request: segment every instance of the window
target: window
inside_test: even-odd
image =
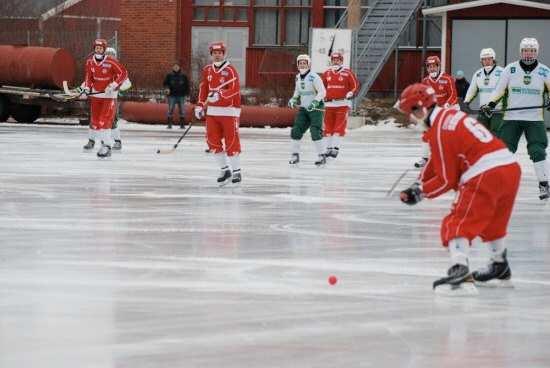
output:
[[[193,21],[219,22],[248,22],[248,0],[193,0]]]
[[[255,32],[254,39],[254,44],[265,46],[294,45],[307,45],[309,40],[309,34],[311,6],[311,0],[256,0],[254,7],[254,18],[255,22],[254,27]]]
[[[254,9],[255,23],[255,28],[254,43],[260,45],[278,45],[279,33],[278,10],[274,9]]]
[[[286,11],[286,39],[284,43],[286,45],[303,45],[308,43],[309,30],[310,18],[310,14],[309,10],[290,9]]]

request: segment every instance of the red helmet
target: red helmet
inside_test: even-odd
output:
[[[434,64],[439,65],[441,64],[440,60],[438,56],[428,56],[425,62],[426,65]]]
[[[222,51],[225,55],[226,51],[226,47],[224,43],[220,41],[219,42],[215,42],[210,44],[209,47],[209,51],[211,55],[213,52],[214,51]]]
[[[343,62],[344,58],[342,53],[338,52],[333,52],[330,58],[332,63],[333,62],[336,60],[341,60],[339,61]]]
[[[107,41],[104,39],[96,39],[93,44],[93,46],[94,50],[96,46],[102,46],[103,48],[103,52],[104,54],[107,48]]]
[[[400,111],[408,115],[415,109],[424,107],[428,108],[436,104],[436,100],[435,91],[432,87],[419,83],[415,83],[407,87],[401,94],[399,100],[394,107]]]

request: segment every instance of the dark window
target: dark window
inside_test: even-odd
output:
[[[310,15],[311,11],[311,0],[256,0],[254,7],[254,28],[255,32],[254,37],[254,44],[266,46],[295,45],[307,45],[309,40]]]

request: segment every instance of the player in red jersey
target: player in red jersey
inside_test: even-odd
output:
[[[459,109],[457,94],[454,77],[446,73],[441,71],[441,65],[439,57],[435,56],[431,56],[426,59],[425,65],[429,74],[421,82],[433,88],[436,94],[437,105],[441,107]]]
[[[83,85],[84,92],[89,93],[94,93],[101,92],[90,97],[90,116],[91,128],[97,133],[94,135],[102,141],[102,145],[97,153],[98,157],[102,158],[111,156],[112,138],[111,128],[115,117],[116,109],[116,100],[118,92],[123,82],[127,79],[128,75],[127,71],[117,59],[106,55],[107,41],[103,39],[96,39],[93,44],[94,52],[86,61],[85,68],[85,79]],[[88,149],[92,149],[94,145],[93,139],[83,148]]]
[[[419,124],[424,124],[427,129],[422,139],[430,145],[431,155],[420,176],[419,181],[400,193],[400,198],[405,204],[414,205],[424,198],[435,198],[451,190],[457,191],[457,195],[450,212],[442,221],[441,232],[441,243],[449,249],[452,265],[448,271],[448,276],[434,282],[434,289],[443,291],[476,293],[473,281],[482,285],[489,283],[509,284],[511,277],[510,269],[507,261],[504,240],[520,181],[521,171],[514,155],[477,120],[458,110],[438,106],[435,91],[431,87],[418,83],[407,87],[403,92],[396,106],[402,112],[408,115]],[[487,269],[469,273],[468,254],[471,241],[478,236],[487,244],[491,255],[491,260]]]
[[[209,149],[213,154],[222,172],[217,180],[220,185],[224,185],[231,179],[232,183],[236,184],[241,182],[241,170],[239,156],[241,152],[239,133],[239,120],[241,109],[239,77],[236,68],[226,60],[226,45],[222,42],[215,42],[210,45],[209,49],[213,62],[203,68],[200,82],[198,102],[195,108],[195,114],[198,120],[206,116],[206,138]],[[227,158],[230,160],[228,165]]]
[[[436,94],[437,105],[441,107],[448,108],[460,109],[457,98],[457,93],[455,83],[455,79],[450,75],[441,71],[441,63],[439,57],[435,56],[429,56],[425,63],[428,74],[421,82],[433,88]],[[415,167],[420,168],[426,164],[429,153],[427,146],[423,146],[423,155],[414,165]]]
[[[338,52],[331,53],[331,62],[332,66],[323,73],[322,79],[326,89],[324,123],[324,133],[327,148],[326,155],[328,157],[336,158],[339,152],[341,137],[345,136],[348,116],[351,105],[351,100],[359,88],[359,84],[355,75],[350,69],[343,66],[343,54]]]

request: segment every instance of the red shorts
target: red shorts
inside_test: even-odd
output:
[[[225,151],[228,156],[232,156],[241,152],[239,133],[239,117],[223,116],[206,116],[206,138],[209,149],[215,153],[224,152],[224,146],[222,143],[222,138],[225,144]]]
[[[494,168],[471,179],[460,187],[450,213],[444,218],[441,228],[441,238],[444,246],[448,246],[448,242],[452,239],[462,237],[466,238],[470,241],[479,235],[483,241],[493,241],[504,237],[507,232],[507,228],[519,186],[521,171],[519,164],[516,163]]]
[[[324,136],[331,136],[336,134],[340,136],[344,136],[346,131],[348,115],[349,111],[349,107],[345,106],[340,107],[325,107],[324,120]]]
[[[105,129],[111,129],[114,119],[116,110],[116,106],[115,99],[100,98],[90,97],[90,110],[91,118],[90,116],[91,125],[92,129],[96,130]]]

